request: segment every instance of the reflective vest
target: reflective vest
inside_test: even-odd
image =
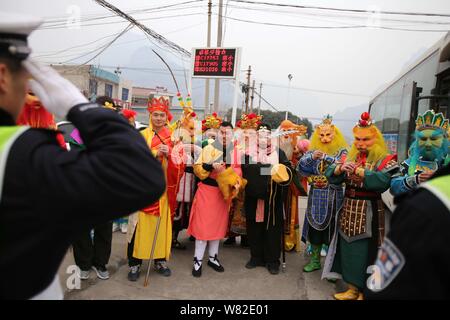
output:
[[[421,185],[421,187],[426,189],[435,195],[447,208],[450,212],[450,175],[447,175],[432,179],[429,181]]]
[[[30,127],[26,126],[1,126],[0,129],[0,201],[1,201],[5,171],[6,163],[8,158],[9,152],[12,146],[18,137]]]

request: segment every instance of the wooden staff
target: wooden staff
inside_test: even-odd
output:
[[[150,270],[152,262],[154,259],[154,255],[157,239],[157,237],[159,233],[159,229],[161,221],[161,214],[163,213],[160,213],[159,217],[158,215],[157,223],[154,236],[153,241],[151,252],[146,275],[144,283],[144,287],[147,287],[149,278]],[[166,144],[162,138],[161,138],[157,132],[153,130],[155,134],[159,139],[163,145],[167,145]]]

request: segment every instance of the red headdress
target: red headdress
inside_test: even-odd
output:
[[[136,111],[128,109],[124,109],[122,112],[123,116],[129,120],[136,117]]]
[[[43,107],[39,99],[35,95],[28,93],[26,97],[24,108],[22,110],[16,121],[18,125],[28,125],[34,128],[54,129],[56,126],[54,119],[54,116]]]
[[[170,104],[169,100],[164,98],[165,97],[161,97],[159,98],[154,98],[150,101],[149,101],[147,110],[148,110],[150,114],[154,112],[155,111],[161,111],[166,113],[168,117],[168,120],[171,121],[173,117],[169,110],[170,108]]]
[[[362,113],[360,118],[357,124],[358,127],[363,127],[361,128],[370,127],[373,123],[370,114],[367,112],[363,112],[365,113]]]

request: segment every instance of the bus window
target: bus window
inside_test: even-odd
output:
[[[402,97],[403,85],[402,81],[398,81],[387,90],[386,105],[384,114],[383,119],[383,133],[398,133],[399,129]]]
[[[432,89],[436,87],[436,75],[438,67],[439,61],[439,51],[435,51],[435,52],[409,72],[405,76],[405,83],[413,82],[413,81],[417,82],[417,87],[422,88],[421,96],[423,96],[431,94]],[[423,113],[430,108],[430,100],[427,99],[419,100],[418,111],[419,114]]]
[[[381,131],[383,131],[383,119],[385,111],[386,99],[386,93],[383,93],[374,100],[370,107],[370,111],[371,117],[375,124],[380,130]]]

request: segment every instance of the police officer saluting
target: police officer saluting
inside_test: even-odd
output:
[[[165,179],[159,163],[151,154],[143,138],[121,115],[88,102],[78,89],[52,69],[28,60],[30,49],[27,44],[27,35],[39,26],[41,21],[31,17],[0,13],[0,273],[2,277],[0,284],[0,299],[25,299],[38,297],[43,291],[53,293],[46,298],[63,298],[56,276],[58,268],[72,242],[80,233],[90,229],[94,226],[136,211],[156,201],[165,190]],[[86,150],[65,151],[58,145],[54,131],[15,126],[15,120],[23,107],[28,84],[47,109],[59,117],[65,117],[77,127],[86,146]]]

